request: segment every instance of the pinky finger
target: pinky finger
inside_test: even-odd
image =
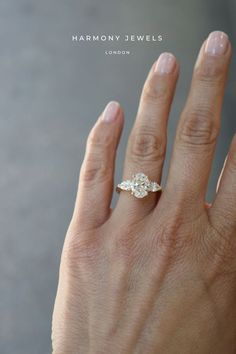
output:
[[[216,197],[210,210],[210,215],[212,222],[221,233],[224,233],[226,229],[233,233],[236,228],[236,164],[236,134],[235,134],[231,144],[229,152],[224,164],[224,166],[218,182],[217,191]]]
[[[85,155],[80,172],[78,190],[74,211],[72,219],[79,225],[80,229],[84,230],[97,227],[104,223],[109,216],[111,211],[110,206],[113,191],[114,175],[116,151],[118,146],[123,126],[123,112],[118,102],[111,101],[107,106],[91,130],[87,139]]]

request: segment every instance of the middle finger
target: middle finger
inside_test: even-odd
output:
[[[226,34],[219,31],[215,31],[210,34],[208,38],[203,44],[195,66],[189,95],[178,125],[174,147],[170,165],[170,169],[165,190],[163,196],[171,197],[175,196],[175,200],[182,201],[186,208],[191,211],[191,206],[199,206],[200,214],[205,208],[205,197],[215,148],[220,126],[220,120],[223,98],[231,52],[231,48],[230,43]]]

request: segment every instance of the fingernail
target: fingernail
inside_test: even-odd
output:
[[[176,61],[176,60],[173,54],[169,53],[162,53],[159,57],[156,63],[154,71],[160,74],[169,74],[173,72],[175,67]]]
[[[223,33],[225,32],[217,31],[213,31],[215,32],[210,33],[206,43],[205,50],[206,53],[212,55],[223,55],[227,50],[228,44],[229,42],[227,34]]]
[[[116,118],[120,107],[118,102],[112,101],[108,103],[102,115],[102,120],[105,122],[113,122]]]

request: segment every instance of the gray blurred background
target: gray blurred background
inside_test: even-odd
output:
[[[143,82],[151,65],[162,51],[172,51],[181,63],[181,74],[170,118],[168,160],[177,120],[185,99],[190,82],[192,69],[200,45],[211,30],[225,30],[229,35],[235,50],[236,4],[234,0],[145,0],[123,0],[119,1],[103,0],[1,0],[0,5],[0,153],[1,179],[0,186],[0,354],[50,354],[51,317],[56,289],[61,248],[73,208],[79,171],[83,157],[87,134],[108,100],[118,100],[124,108],[126,116],[125,127],[118,152],[115,184],[120,180],[126,141],[134,119]],[[234,52],[224,104],[222,129],[208,195],[210,200],[213,196],[217,178],[232,136],[236,129],[236,106],[235,102],[236,60]],[[162,43],[130,44],[127,48],[121,43],[115,45],[105,44],[80,44],[70,41],[73,33],[163,34]],[[124,56],[104,56],[104,49],[129,49],[132,54]],[[118,196],[114,195],[113,207]]]

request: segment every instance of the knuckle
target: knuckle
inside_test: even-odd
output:
[[[95,148],[99,150],[103,150],[112,146],[113,146],[113,142],[114,140],[111,134],[106,134],[105,132],[99,131],[98,132],[98,127],[94,126],[92,130],[90,132],[87,141],[88,148],[89,147]]]
[[[172,258],[174,253],[176,252],[177,244],[176,231],[174,227],[169,224],[168,225],[166,224],[167,225],[158,228],[158,230],[154,231],[150,239],[150,247],[148,247],[152,250],[152,254],[154,254],[154,257],[163,258]]]
[[[218,134],[218,130],[214,122],[214,116],[213,112],[209,109],[205,108],[197,108],[186,114],[186,118],[180,129],[178,136],[180,141],[185,144],[192,145],[213,145],[216,141]]]
[[[143,100],[149,102],[157,102],[155,103],[159,104],[160,100],[165,100],[169,98],[171,94],[171,90],[169,89],[168,85],[159,85],[158,87],[155,85],[150,81],[146,83],[143,88]]]
[[[80,171],[82,181],[89,184],[95,181],[98,182],[111,181],[113,174],[113,167],[110,161],[111,149],[113,149],[113,141],[110,135],[104,134],[98,134],[94,127],[91,131],[87,140],[86,156],[81,167],[81,173]]]
[[[153,161],[162,160],[164,157],[165,153],[165,149],[164,142],[162,138],[156,134],[150,131],[145,130],[139,127],[139,131],[134,132],[133,135],[130,140],[130,153],[131,157],[133,160],[144,159],[149,161]]]
[[[119,258],[123,258],[127,260],[131,260],[134,250],[134,245],[132,241],[132,237],[130,234],[126,234],[116,238],[113,247],[113,254],[116,254]]]
[[[236,221],[234,209],[235,203],[235,198],[232,192],[232,190],[225,190],[225,199],[227,207],[225,207],[222,211],[222,209],[216,206],[214,206],[214,210],[213,217],[214,217],[213,222],[211,222],[212,227],[218,235],[220,240],[221,239],[228,238],[228,237],[233,239],[231,240],[235,240],[232,234],[235,234],[236,228]],[[210,221],[210,216],[209,219]]]
[[[209,230],[209,235],[210,240],[203,242],[207,243],[207,247],[205,247],[203,254],[207,262],[210,262],[210,267],[207,267],[207,273],[205,270],[205,276],[207,276],[208,280],[213,280],[218,278],[218,276],[225,275],[232,271],[232,265],[235,264],[235,243],[233,239],[215,228],[211,229],[213,230]],[[206,235],[202,238],[206,239]]]
[[[94,265],[97,261],[100,252],[100,248],[99,243],[97,239],[92,240],[83,236],[82,234],[73,234],[67,242],[65,242],[62,255],[63,262],[66,266],[67,269],[73,270],[77,271],[80,268],[87,265],[87,266]]]
[[[153,234],[150,239],[151,243],[150,247],[155,258],[157,255],[162,258],[167,259],[171,262],[172,261],[184,259],[185,255],[194,250],[195,246],[195,238],[189,235],[187,222],[181,211],[172,209],[170,216],[166,215],[164,221],[160,219],[157,225],[155,226]]]
[[[86,160],[83,164],[82,168],[81,169],[81,180],[87,184],[93,183],[92,182],[96,181],[96,183],[107,181],[111,179],[112,177],[113,171],[112,173],[112,168],[106,161],[106,159],[102,160],[101,158],[102,157],[97,154],[91,154]]]
[[[173,225],[167,225],[164,227],[160,228],[160,229],[155,236],[154,241],[155,245],[154,249],[158,250],[158,252],[165,256],[167,255],[172,257],[178,251],[182,248],[183,244],[179,241],[182,239],[179,234],[175,226]]]
[[[118,233],[113,239],[109,239],[107,243],[108,251],[112,260],[116,259],[121,263],[128,267],[131,266],[135,259],[137,259],[141,258],[142,250],[140,239],[135,233],[134,231],[127,226],[126,227],[125,231],[121,228]]]

